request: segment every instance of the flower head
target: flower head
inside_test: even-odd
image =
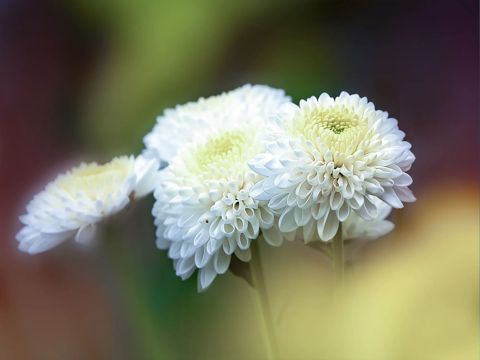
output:
[[[19,242],[19,249],[30,254],[34,254],[46,251],[73,236],[80,242],[88,242],[93,236],[95,232],[95,224],[105,218],[123,209],[132,199],[144,196],[153,190],[158,179],[158,160],[141,157],[137,158],[124,156],[116,158],[104,165],[99,165],[95,163],[82,164],[59,176],[52,182],[47,185],[45,189],[34,197],[27,206],[27,213],[19,218],[24,225],[16,237]]]
[[[264,132],[262,122],[255,127],[242,124],[235,126],[224,126],[212,130],[208,136],[201,136],[183,147],[162,173],[162,180],[154,193],[156,200],[153,211],[157,228],[157,246],[161,249],[168,249],[168,256],[173,259],[177,275],[185,279],[191,276],[195,270],[199,268],[198,283],[199,290],[204,290],[211,284],[217,275],[225,273],[229,266],[232,254],[243,261],[250,261],[250,244],[257,239],[261,230],[267,242],[278,246],[283,239],[274,224],[274,215],[265,202],[254,199],[249,194],[250,189],[260,178],[247,167],[247,161],[261,150]]]
[[[269,207],[279,215],[279,229],[287,233],[303,227],[305,242],[319,238],[327,242],[336,234],[340,222],[345,222],[353,212],[365,220],[376,220],[379,215],[379,199],[395,208],[404,207],[402,203],[416,200],[408,187],[413,181],[407,173],[415,158],[410,149],[411,145],[403,139],[405,134],[399,130],[395,119],[389,118],[387,113],[378,110],[365,98],[343,92],[335,99],[324,93],[318,98],[312,97],[298,105],[288,104],[279,111],[277,122],[270,132],[265,151],[249,161],[250,169],[265,177],[252,188],[251,194],[255,199],[269,201]]]
[[[252,85],[248,84],[234,90],[207,98],[201,98],[197,101],[177,106],[173,109],[166,109],[163,114],[157,118],[157,123],[151,132],[145,136],[144,141],[147,153],[151,153],[160,160],[168,162],[195,136],[201,134],[207,135],[213,129],[220,126],[227,126],[247,122],[253,124],[263,121],[275,108],[291,100],[285,94],[283,90],[275,89],[262,85]]]

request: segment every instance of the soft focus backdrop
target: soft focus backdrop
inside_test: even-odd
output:
[[[150,196],[111,221],[93,248],[83,248],[71,242],[34,258],[16,251],[15,233],[21,227],[17,219],[27,202],[55,173],[82,159],[104,161],[115,155],[137,153],[142,149],[142,138],[165,107],[229,90],[248,82],[283,88],[296,100],[327,91],[333,96],[344,90],[365,96],[398,120],[417,157],[412,173],[417,202],[393,214],[396,230],[385,238],[355,249],[354,268],[340,311],[332,311],[331,272],[321,253],[298,243],[279,248],[261,247],[282,356],[286,359],[400,360],[407,359],[478,359],[479,180],[478,137],[479,94],[478,49],[478,1],[471,0],[359,1],[228,1],[80,0],[58,1],[36,0],[1,0],[0,11],[0,359],[264,359],[265,353],[251,292],[245,281],[228,274],[217,279],[207,293],[197,294],[194,277],[185,283],[175,276],[170,259],[155,248]]]

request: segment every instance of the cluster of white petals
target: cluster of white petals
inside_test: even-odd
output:
[[[249,162],[251,169],[263,177],[251,190],[251,195],[258,200],[267,201],[269,208],[279,215],[279,227],[282,232],[303,231],[303,237],[306,242],[318,239],[325,241],[332,239],[338,231],[339,223],[345,222],[353,213],[368,222],[379,218],[379,199],[393,208],[402,208],[403,203],[416,200],[408,187],[413,181],[407,173],[415,158],[410,150],[411,145],[403,140],[405,135],[398,127],[396,120],[388,117],[388,113],[378,110],[365,98],[343,92],[335,99],[324,93],[318,98],[313,97],[301,101],[299,106],[292,104],[285,105],[279,112],[275,124],[271,127],[264,151]]]
[[[165,110],[153,129],[144,139],[146,147],[144,155],[116,158],[104,165],[84,164],[60,175],[28,204],[26,214],[20,217],[23,227],[17,235],[20,250],[32,254],[43,252],[72,237],[79,242],[87,242],[94,236],[97,222],[121,210],[132,200],[154,191],[155,202],[152,212],[155,219],[157,247],[168,251],[177,275],[186,280],[198,269],[198,290],[206,290],[217,276],[228,271],[233,255],[245,263],[251,260],[251,243],[261,238],[274,247],[281,245],[283,240],[328,241],[341,233],[341,241],[360,238],[374,239],[390,232],[394,226],[387,218],[392,208],[402,208],[404,203],[416,200],[408,186],[413,182],[408,173],[415,158],[396,121],[364,98],[343,92],[335,99],[324,93],[293,105],[283,91],[260,85],[246,85],[232,91]],[[159,172],[160,164],[167,166]]]
[[[210,132],[220,126],[229,126],[247,122],[251,124],[263,123],[268,116],[281,105],[290,100],[282,90],[263,85],[255,85],[247,84],[231,91],[206,98],[201,98],[194,102],[178,105],[174,108],[166,109],[162,115],[157,118],[157,122],[152,131],[144,137],[144,141],[147,153],[165,162],[169,162],[176,154],[178,150],[182,148],[189,142],[193,135],[200,136],[208,136]]]
[[[157,228],[157,246],[161,249],[168,249],[168,256],[173,259],[177,275],[186,280],[199,268],[198,289],[205,290],[218,275],[227,272],[233,254],[242,261],[250,261],[250,244],[257,239],[261,231],[265,239],[271,244],[278,245],[282,242],[282,237],[276,226],[274,215],[267,202],[254,199],[250,196],[250,190],[260,178],[247,167],[247,161],[262,150],[268,115],[289,100],[281,91],[262,86],[246,86],[212,99],[201,99],[200,104],[213,103],[217,111],[202,111],[198,119],[180,118],[176,121],[190,121],[191,124],[175,124],[175,131],[184,127],[190,138],[179,145],[176,155],[169,159],[169,165],[162,173],[162,178],[154,194],[156,201],[153,211]],[[205,131],[196,132],[199,122]],[[195,104],[189,104],[188,108],[195,108]],[[183,112],[183,107],[178,107],[179,111]],[[163,138],[169,137],[164,133]]]
[[[143,197],[154,189],[158,181],[158,159],[147,159],[143,157],[124,156],[113,159],[110,163],[102,165],[94,163],[82,164],[59,176],[54,180],[27,205],[27,213],[19,218],[24,225],[17,235],[20,250],[31,254],[35,254],[49,250],[64,241],[74,236],[76,241],[85,243],[91,240],[95,233],[95,224],[107,217],[116,213],[125,207],[129,202],[135,198]]]

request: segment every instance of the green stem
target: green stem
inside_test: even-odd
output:
[[[332,248],[332,259],[334,274],[335,293],[337,294],[341,292],[344,285],[345,268],[344,245],[342,234],[342,226],[340,223],[337,233],[333,239],[331,244]]]
[[[268,359],[278,359],[278,352],[273,319],[270,310],[271,310],[267,292],[265,278],[263,272],[259,249],[259,243],[260,237],[252,242],[251,248],[252,252],[252,258],[250,262],[250,268],[254,285],[255,298],[262,320],[262,325],[265,335],[268,355]]]
[[[134,334],[136,338],[134,343],[139,345],[139,349],[144,357],[160,358],[164,358],[169,352],[164,342],[159,336],[158,324],[152,316],[148,302],[149,296],[145,282],[141,280],[145,278],[139,269],[141,269],[135,261],[131,254],[121,244],[122,235],[121,230],[117,228],[118,224],[107,223],[105,233],[107,238],[102,241],[104,251],[107,255],[119,283],[121,287],[122,295],[125,299],[125,303],[131,313],[130,321],[135,329]]]

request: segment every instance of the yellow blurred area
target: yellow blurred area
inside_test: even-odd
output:
[[[478,257],[479,253],[478,192],[475,187],[449,183],[419,195],[419,203],[405,210],[408,217],[408,227],[398,226],[391,236],[367,247],[354,263],[354,271],[349,273],[342,298],[334,302],[332,275],[328,263],[321,253],[300,244],[291,244],[278,249],[263,247],[269,290],[281,356],[285,359],[365,360],[416,359],[478,359],[479,351],[478,328]],[[253,303],[245,300],[245,309],[239,313],[243,316],[231,321],[242,322],[238,335],[251,333],[251,318],[243,317]],[[251,353],[252,358],[265,359],[265,353]]]

